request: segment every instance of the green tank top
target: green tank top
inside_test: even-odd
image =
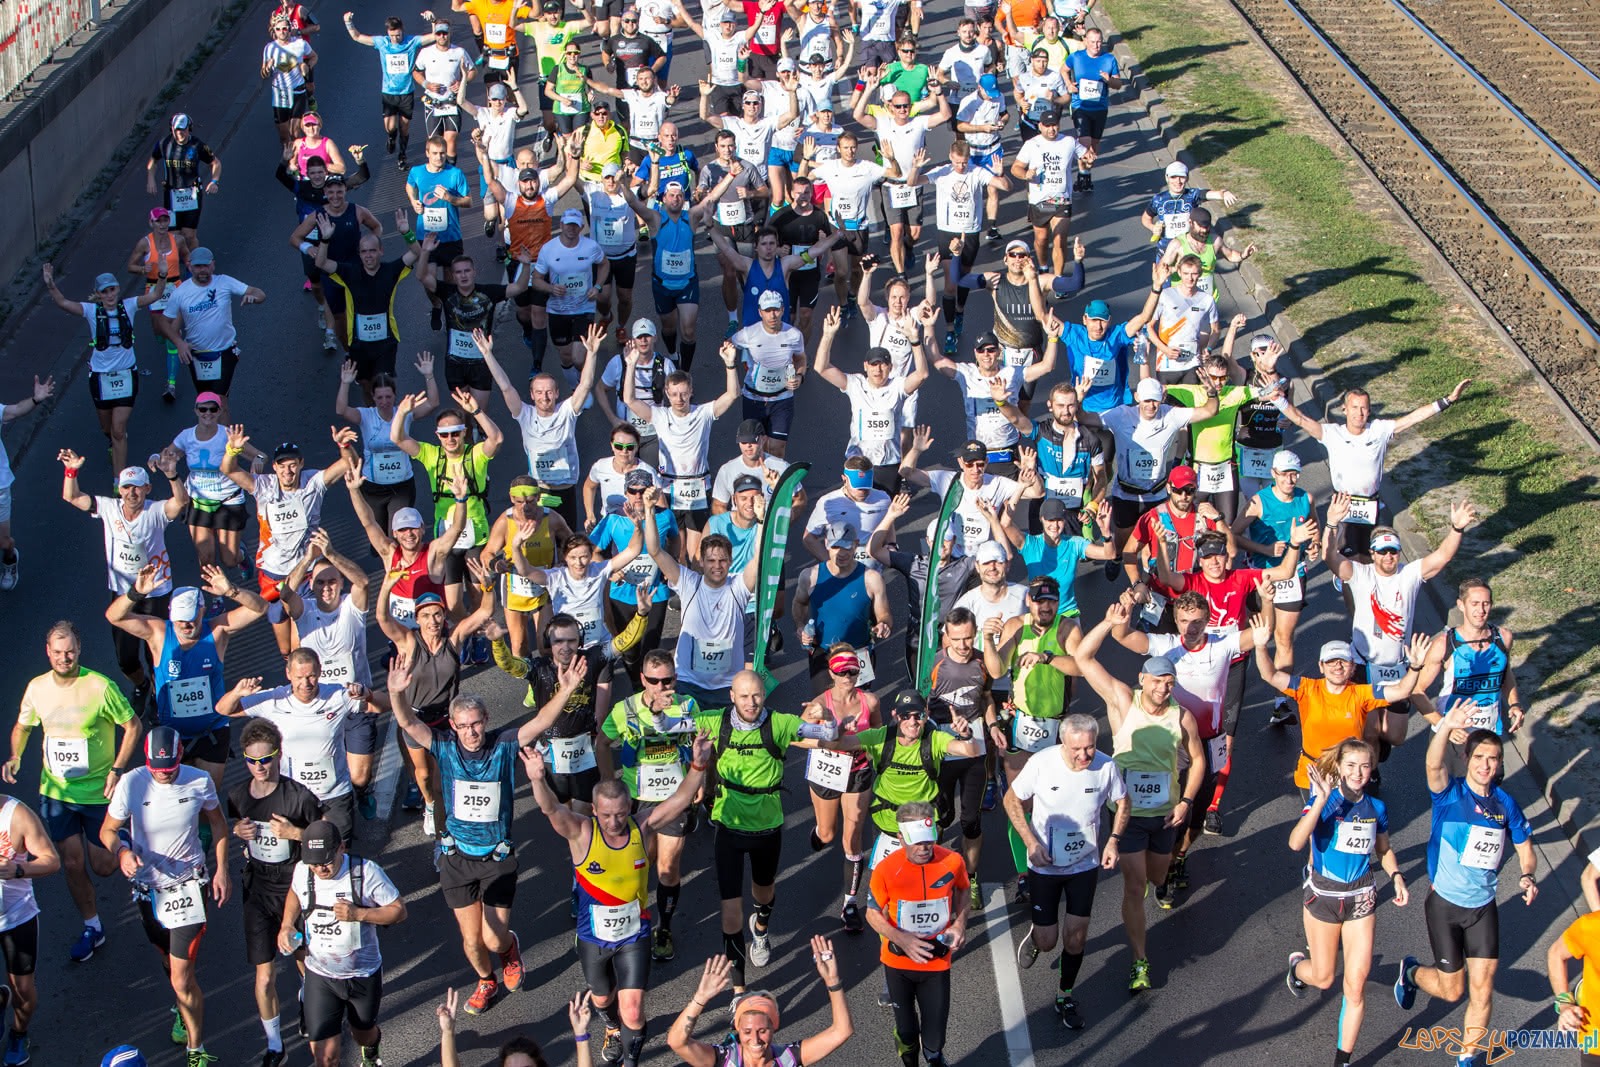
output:
[[[1060,638],[1062,616],[1058,615],[1043,633],[1035,633],[1031,622],[1024,623],[1014,644],[1009,664],[1013,679],[1012,700],[1015,706],[1025,714],[1042,719],[1060,719],[1065,713],[1067,677],[1050,665],[1037,664],[1019,672],[1017,665],[1021,657],[1030,652],[1060,656],[1067,655]]]
[[[1142,690],[1134,690],[1129,712],[1114,736],[1114,760],[1125,776],[1133,817],[1165,816],[1171,813],[1182,794],[1182,783],[1179,772],[1187,766],[1188,759],[1181,728],[1181,707],[1171,700],[1162,715],[1152,715],[1142,705]]]
[[[564,94],[556,96],[554,110],[556,114],[583,114],[589,112],[589,92],[586,79],[588,73],[587,68],[581,68],[576,72],[568,70],[563,62],[554,68],[553,74],[546,76],[555,94]],[[576,96],[581,103],[575,105],[572,101],[571,96]]]
[[[1207,280],[1214,274],[1217,257],[1216,244],[1217,238],[1209,234],[1204,245],[1201,249],[1195,248],[1188,233],[1183,233],[1177,239],[1179,246],[1179,259],[1186,255],[1195,255],[1201,260],[1202,270],[1202,281],[1209,291]],[[1179,278],[1175,269],[1170,276],[1170,282],[1174,285],[1178,284]]]

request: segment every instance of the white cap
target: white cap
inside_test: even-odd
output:
[[[118,476],[117,483],[118,488],[130,486],[150,486],[150,479],[148,474],[142,467],[130,466],[123,469]]]
[[[585,222],[585,218],[581,210],[574,208],[569,208],[562,213],[560,221],[562,225],[572,224],[582,226]]]
[[[658,335],[657,328],[653,321],[647,318],[639,318],[634,321],[629,335],[634,338],[647,337],[654,337]]]
[[[938,837],[938,831],[932,818],[897,821],[900,841],[904,845],[925,844],[935,842]]]
[[[1185,164],[1180,161],[1174,161],[1167,166],[1164,174],[1168,177],[1187,177],[1189,173],[1189,169]]]
[[[789,58],[779,59],[776,68],[778,72],[790,71],[792,72],[797,70],[797,66],[794,60]]]
[[[1007,557],[1005,550],[998,542],[991,540],[981,545],[975,554],[976,562],[980,564],[1006,561]]]
[[[172,594],[169,605],[169,620],[176,622],[194,622],[200,620],[203,602],[200,590],[193,587],[181,587]]]
[[[762,292],[758,300],[758,310],[783,309],[785,302],[783,296],[777,291],[769,289]]]
[[[1327,662],[1335,660],[1344,660],[1354,663],[1354,653],[1350,643],[1342,640],[1327,641],[1322,645],[1319,654],[1319,662]]]
[[[1135,390],[1135,397],[1137,401],[1160,401],[1164,395],[1164,390],[1159,380],[1152,378],[1146,378],[1140,380]]]
[[[391,532],[397,532],[403,529],[424,529],[424,523],[420,512],[412,507],[405,507],[395,512],[391,519]]]
[[[619,164],[612,162],[604,165],[601,171],[601,178],[617,176],[622,173],[622,169]]]
[[[1007,243],[1004,250],[1007,254],[1017,249],[1024,252],[1031,252],[1031,249],[1027,242],[1019,239],[1013,239]]]
[[[1288,450],[1279,450],[1275,454],[1271,463],[1272,471],[1297,472],[1302,470],[1301,460],[1296,453]]]

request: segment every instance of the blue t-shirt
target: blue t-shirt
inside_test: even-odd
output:
[[[1206,190],[1187,186],[1183,192],[1174,197],[1166,187],[1154,194],[1146,210],[1152,218],[1162,223],[1163,229],[1161,238],[1157,243],[1157,252],[1164,251],[1167,243],[1181,233],[1187,232],[1190,214],[1195,205],[1205,201]]]
[[[617,575],[617,579],[610,583],[608,595],[619,603],[637,605],[637,586],[658,582],[651,603],[660,603],[670,599],[671,593],[664,582],[659,582],[660,572],[649,552],[641,551],[640,555]],[[624,514],[610,513],[600,521],[590,536],[597,553],[618,554],[631,543],[636,526],[633,520]],[[664,545],[678,533],[678,526],[671,510],[661,509],[655,512],[655,519],[660,541]]]
[[[1500,786],[1494,786],[1488,796],[1479,796],[1468,787],[1463,777],[1452,778],[1444,791],[1431,794],[1432,822],[1427,854],[1429,877],[1435,891],[1448,902],[1463,908],[1479,908],[1495,900],[1498,872],[1508,850],[1506,840],[1508,831],[1512,845],[1528,840],[1531,828],[1518,804]]]
[[[1029,580],[1041,575],[1053,576],[1059,584],[1061,599],[1057,609],[1062,613],[1077,612],[1074,583],[1076,570],[1089,543],[1085,538],[1068,534],[1055,546],[1050,545],[1042,535],[1027,535],[1019,554],[1026,564],[1026,573]]]
[[[690,149],[681,147],[676,152],[662,155],[658,162],[646,155],[637,168],[636,175],[647,188],[654,167],[659,166],[661,170],[660,188],[677,179],[684,187],[686,198],[695,185],[699,171],[699,161]]]
[[[467,753],[450,731],[434,731],[433,754],[439,765],[446,831],[454,838],[457,848],[467,856],[486,857],[502,842],[509,842],[515,784],[514,773],[518,763],[517,729],[508,727],[488,734],[481,749],[475,753]]]
[[[456,167],[447,166],[437,173],[429,171],[425,164],[418,164],[408,172],[406,185],[415,191],[424,208],[416,229],[419,240],[430,234],[435,235],[441,243],[462,240],[458,207],[453,202],[435,198],[434,191],[436,187],[442,187],[451,194],[463,197],[468,196],[468,186],[464,174]],[[443,209],[442,226],[439,217],[432,213]]]
[[[762,523],[757,522],[747,529],[742,529],[734,523],[731,511],[710,517],[705,530],[705,534],[720,534],[728,538],[732,546],[732,560],[729,573],[736,575],[742,572],[759,549]],[[753,611],[755,598],[751,598],[749,610]]]
[[[1134,401],[1128,384],[1132,353],[1132,340],[1128,337],[1126,322],[1110,326],[1101,341],[1091,341],[1086,327],[1080,323],[1068,324],[1060,337],[1066,346],[1070,367],[1071,382],[1087,375],[1092,378],[1091,387],[1081,400],[1083,410],[1100,413]]]
[[[1368,873],[1377,836],[1388,833],[1386,808],[1382,801],[1367,795],[1352,803],[1340,788],[1335,787],[1333,794],[1324,805],[1318,821],[1312,832],[1310,844],[1310,866],[1315,873],[1331,880],[1348,883],[1357,881]]]
[[[1114,56],[1105,51],[1098,57],[1089,57],[1086,51],[1081,50],[1070,54],[1066,65],[1079,85],[1079,91],[1071,96],[1071,108],[1088,112],[1106,112],[1109,108],[1109,87],[1105,81],[1106,77],[1120,75],[1119,66]],[[1082,85],[1085,81],[1099,84],[1098,94],[1091,88],[1086,95]]]
[[[419,50],[432,39],[418,36],[409,37],[397,45],[385,34],[374,38],[372,46],[380,56],[381,92],[390,95],[410,95],[414,87],[412,71]]]

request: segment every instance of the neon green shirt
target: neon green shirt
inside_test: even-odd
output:
[[[77,677],[68,685],[59,685],[53,672],[32,679],[22,697],[18,721],[23,728],[43,727],[44,758],[39,785],[39,795],[72,803],[102,805],[109,803],[103,789],[117,752],[116,726],[129,723],[134,717],[133,709],[118,687],[103,675],[81,667]]]
[[[1233,458],[1233,441],[1238,410],[1257,396],[1256,390],[1249,386],[1227,386],[1218,392],[1218,413],[1208,419],[1191,424],[1194,458],[1197,463],[1214,464],[1231,462]],[[1199,385],[1180,384],[1167,386],[1167,395],[1184,407],[1200,407],[1206,400],[1205,388]]]
[[[732,830],[754,833],[779,828],[783,822],[782,798],[778,790],[783,778],[784,762],[770,753],[764,743],[762,729],[734,730],[730,734],[728,745],[715,759],[718,793],[712,812],[713,822]],[[783,752],[798,738],[802,719],[792,714],[770,712],[772,742]],[[720,737],[724,716],[732,711],[695,716],[696,726],[710,735],[715,744]]]
[[[564,21],[552,26],[540,18],[530,29],[525,25],[521,31],[533,39],[541,77],[546,79],[561,61],[567,41],[579,39],[584,28],[576,21]]]
[[[877,771],[873,787],[872,817],[876,826],[888,834],[899,835],[895,812],[901,804],[918,801],[931,802],[936,798],[938,789],[937,778],[929,776],[921,761],[921,739],[908,745],[897,738],[887,765],[880,767],[876,764],[885,739],[894,727],[884,726],[861,731],[855,735]],[[931,740],[930,753],[937,770],[954,739],[950,734],[926,725]]]

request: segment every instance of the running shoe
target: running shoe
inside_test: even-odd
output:
[[[769,635],[767,649],[769,657],[775,656],[783,650],[783,638],[781,632],[775,625]]]
[[[1018,875],[1016,882],[1013,903],[1020,904],[1031,904],[1031,900],[1028,889],[1028,876],[1025,872]]]
[[[408,167],[406,153],[402,150],[397,156],[396,168],[402,173],[407,171]]]
[[[1274,705],[1272,713],[1268,721],[1268,726],[1280,726],[1292,721],[1294,717],[1287,699],[1279,698]]]
[[[70,951],[70,957],[73,962],[86,962],[92,958],[96,950],[105,944],[106,936],[103,929],[96,929],[85,924],[79,937]],[[136,688],[132,702],[135,713],[142,711],[146,699],[141,690]]]
[[[841,913],[841,921],[846,932],[852,934],[860,934],[864,928],[864,924],[859,906],[853,898],[844,903]]]
[[[1382,782],[1381,772],[1379,768],[1375,766],[1371,769],[1367,786],[1370,789],[1375,791],[1381,788]]]
[[[383,1067],[380,1053],[379,1045],[375,1044],[371,1046],[361,1046],[359,1063],[360,1067]]]
[[[993,810],[998,800],[998,788],[995,780],[991,777],[986,781],[984,793],[980,807],[985,812]]]
[[[502,981],[507,991],[512,992],[519,990],[522,984],[524,972],[519,939],[514,931],[511,931],[512,945],[505,953],[500,954],[502,969]]]
[[[600,1061],[605,1064],[612,1065],[621,1063],[623,1059],[623,1044],[620,1030],[606,1027],[603,1044],[600,1053]]]
[[[846,325],[852,321],[858,315],[858,309],[856,304],[853,300],[843,308],[841,316],[841,325]]]
[[[433,306],[430,312],[430,328],[435,331],[443,330],[443,321],[442,308],[438,306]]]
[[[1002,235],[997,227],[991,226],[986,230],[985,238],[991,242],[998,242],[1002,240]]]
[[[983,911],[983,900],[981,888],[981,884],[977,878],[973,878],[970,883],[970,910],[975,913]]]
[[[478,665],[486,665],[492,661],[492,649],[488,638],[482,633],[474,634],[471,641],[473,664]]]
[[[730,317],[725,330],[725,339],[731,339],[736,332],[741,328],[737,318]]]
[[[1216,835],[1221,835],[1223,831],[1219,811],[1214,808],[1210,808],[1204,817],[1203,830],[1205,834]]]
[[[186,1049],[186,1067],[208,1067],[208,1065],[217,1061],[219,1057],[208,1053],[205,1049]]]
[[[651,955],[654,961],[665,962],[675,958],[675,949],[671,931],[659,926],[654,929],[652,937]]]
[[[359,813],[364,820],[371,821],[377,818],[377,807],[375,793],[371,788],[367,787],[357,791],[357,805]]]
[[[1180,856],[1175,858],[1169,873],[1169,881],[1175,889],[1188,889],[1189,883],[1186,867],[1186,856]]]
[[[338,340],[332,329],[325,326],[324,328],[323,345],[325,350],[337,350],[338,346]]]
[[[751,915],[748,925],[752,940],[749,946],[748,959],[754,966],[765,966],[769,963],[771,955],[770,936],[770,927],[765,931],[758,931],[757,926],[757,916]]]
[[[313,291],[312,282],[308,279],[306,279],[303,284],[303,292],[310,293]]]
[[[0,563],[0,591],[8,591],[13,590],[17,587],[19,580],[19,569],[20,553],[13,549],[18,558],[10,563]]]
[[[13,1033],[9,1036],[3,1063],[8,1067],[19,1067],[30,1062],[31,1056],[31,1045],[27,1036]]]
[[[1070,1030],[1080,1030],[1084,1028],[1084,1021],[1078,1010],[1078,1006],[1074,997],[1069,992],[1056,995],[1055,1002],[1055,1008],[1064,1026]]]
[[[256,569],[252,557],[248,555],[243,555],[238,565],[238,569],[242,580],[247,583],[254,582],[257,576]]]
[[[469,1015],[478,1015],[485,1012],[498,991],[498,982],[492,978],[480,978],[477,982],[475,990],[465,1002],[464,1009]]]
[[[1411,1010],[1414,1004],[1418,987],[1413,980],[1407,977],[1408,973],[1419,963],[1415,957],[1408,955],[1403,959],[1399,974],[1393,986],[1394,997],[1398,1006],[1404,1010]]]
[[[213,619],[222,614],[225,610],[225,605],[221,597],[207,596],[207,602],[206,618]]]
[[[176,398],[175,383],[168,383],[162,395],[163,402],[171,404],[176,402]]]
[[[1306,983],[1298,979],[1295,972],[1299,962],[1308,958],[1308,953],[1303,951],[1296,951],[1289,954],[1288,959],[1288,966],[1286,976],[1286,984],[1291,994],[1297,998],[1303,998],[1306,988]]]
[[[964,311],[958,311],[950,325],[955,334],[959,337],[962,334],[964,326]]]
[[[951,330],[946,332],[943,343],[943,354],[947,357],[952,357],[956,356],[958,349],[958,338],[956,332]]]
[[[879,1008],[892,1008],[893,1004],[892,998],[886,988],[880,988],[878,995],[877,1001]]]
[[[418,786],[413,781],[407,788],[402,800],[402,810],[413,813],[422,811],[424,807],[423,797]]]
[[[277,1050],[275,1051],[270,1049],[265,1052],[261,1062],[260,1067],[282,1067],[286,1062],[287,1058],[285,1050]]]
[[[1158,907],[1163,910],[1172,910],[1174,905],[1175,893],[1170,887],[1171,872],[1169,871],[1168,879],[1155,889],[1155,900]]]
[[[1133,962],[1128,987],[1130,994],[1150,990],[1152,986],[1150,975],[1150,966],[1147,959],[1138,959]]]
[[[1039,950],[1033,939],[1033,924],[1031,922],[1016,951],[1016,961],[1018,966],[1023,969],[1030,969],[1039,957]]]
[[[171,1040],[174,1044],[187,1045],[188,1033],[185,1022],[177,1007],[173,1006],[169,1010],[173,1016],[173,1021],[170,1033]]]

